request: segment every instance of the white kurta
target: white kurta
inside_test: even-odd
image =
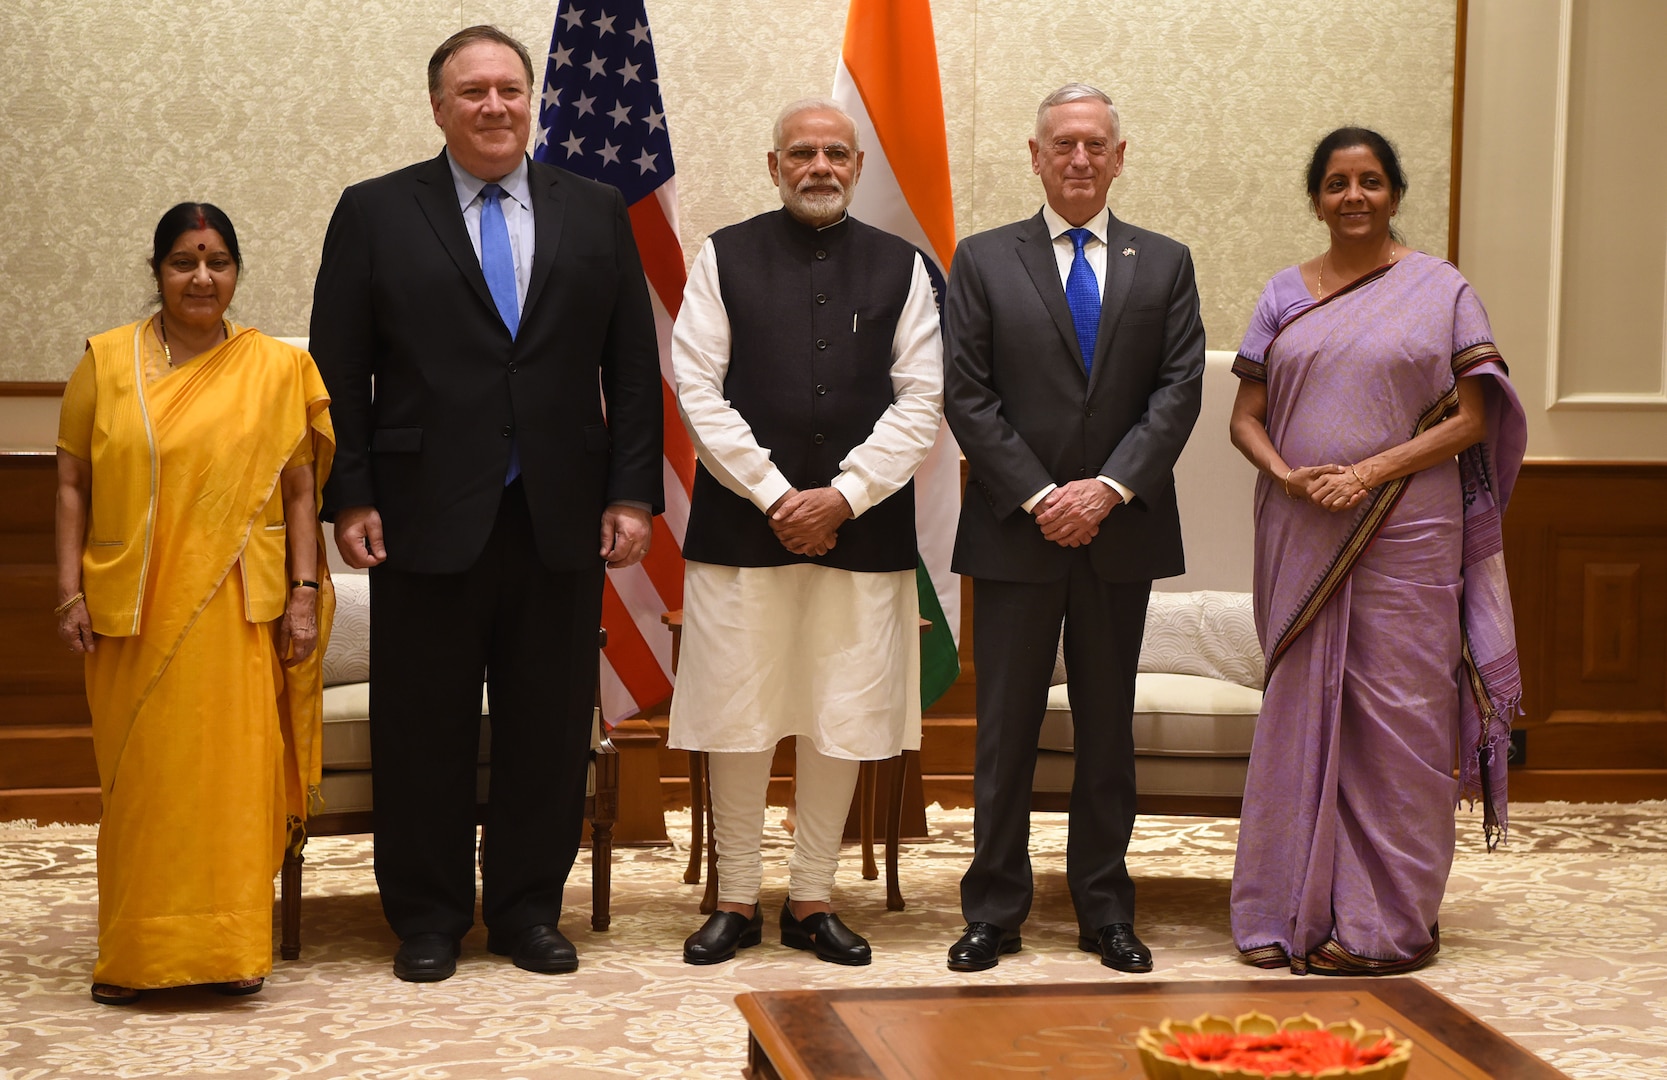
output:
[[[920,746],[918,597],[915,571],[860,573],[805,562],[776,567],[732,567],[690,561],[686,566],[682,644],[668,743],[671,748],[724,752],[762,752],[789,735],[807,735],[823,755],[851,759],[883,759]],[[715,248],[709,239],[693,263],[673,333],[672,356],[679,410],[702,463],[718,481],[765,512],[792,486],[723,394],[731,347],[730,323],[721,297]],[[930,280],[917,254],[910,289],[894,334],[890,374],[894,399],[867,439],[848,454],[833,481],[857,517],[906,485],[933,445],[942,411],[943,368],[939,323]]]

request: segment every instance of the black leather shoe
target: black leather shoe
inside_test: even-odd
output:
[[[493,954],[510,956],[515,967],[538,973],[565,973],[575,971],[579,965],[576,950],[554,924],[537,924],[512,935],[488,931],[488,950]]]
[[[1154,967],[1150,951],[1136,936],[1131,925],[1127,923],[1113,923],[1101,928],[1095,936],[1079,935],[1079,946],[1082,950],[1100,955],[1103,965],[1123,972],[1134,973],[1150,972]]]
[[[747,948],[760,944],[762,937],[762,908],[757,904],[751,918],[734,912],[716,910],[698,930],[685,941],[683,955],[685,963],[696,965],[716,964],[732,959],[739,948]]]
[[[780,940],[783,945],[795,949],[813,951],[821,960],[848,966],[864,966],[871,963],[872,953],[868,942],[843,924],[836,914],[820,912],[808,916],[802,921],[795,919],[789,902],[785,902],[780,917]]]
[[[952,971],[971,972],[986,970],[996,966],[1000,955],[1018,952],[1023,944],[1018,930],[1008,931],[994,924],[985,922],[969,923],[962,936],[949,950],[948,968]]]
[[[427,932],[412,935],[402,941],[393,961],[394,974],[401,980],[412,982],[435,982],[447,979],[455,973],[459,942],[445,933]]]

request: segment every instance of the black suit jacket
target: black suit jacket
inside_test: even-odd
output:
[[[327,230],[313,304],[310,347],[330,392],[339,451],[324,496],[324,517],[353,506],[374,505],[382,516],[389,566],[418,573],[460,572],[474,563],[492,529],[514,437],[541,560],[552,570],[580,570],[598,564],[599,516],[607,503],[630,499],[663,510],[662,393],[653,313],[624,201],[617,190],[538,162],[528,163],[535,232],[533,267],[518,332],[513,339],[497,312],[466,229],[445,152],[429,161],[350,187],[343,193]]]
[[[969,474],[954,554],[953,570],[976,577],[1019,582],[1055,581],[1068,573],[1071,551],[1045,539],[1021,504],[1046,486],[1104,474],[1129,487],[1135,498],[1107,515],[1089,549],[1095,572],[1106,581],[1137,581],[1181,574],[1185,570],[1172,470],[1199,413],[1204,362],[1204,336],[1190,252],[1174,240],[1109,218],[1106,280],[1092,378],[1086,376],[1052,245],[1041,213],[1032,218],[969,237],[957,247],[946,298],[946,416],[968,462]]]

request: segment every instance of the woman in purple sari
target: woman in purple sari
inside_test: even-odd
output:
[[[1437,914],[1453,858],[1457,800],[1481,797],[1490,848],[1506,828],[1505,743],[1521,692],[1499,526],[1524,452],[1525,421],[1479,299],[1452,264],[1403,246],[1389,227],[1407,185],[1392,147],[1374,131],[1345,127],[1321,140],[1308,172],[1308,194],[1332,241],[1322,255],[1275,275],[1260,298],[1234,368],[1241,380],[1231,422],[1232,441],[1260,472],[1256,490],[1255,613],[1266,661],[1265,696],[1251,755],[1231,899],[1233,937],[1245,960],[1260,967],[1349,975],[1407,972],[1428,963],[1439,949]]]

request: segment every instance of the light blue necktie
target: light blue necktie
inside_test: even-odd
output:
[[[481,266],[491,295],[502,319],[513,338],[518,331],[519,307],[513,255],[507,226],[499,200],[505,194],[498,184],[487,184],[481,189],[480,234]],[[518,446],[512,439],[510,460],[505,479],[506,486],[517,478],[520,472]]]
[[[1085,228],[1075,228],[1065,231],[1074,244],[1075,251],[1065,285],[1066,298],[1072,317],[1082,357],[1085,374],[1091,375],[1101,304],[1100,288],[1084,251],[1084,245],[1091,232]]]

